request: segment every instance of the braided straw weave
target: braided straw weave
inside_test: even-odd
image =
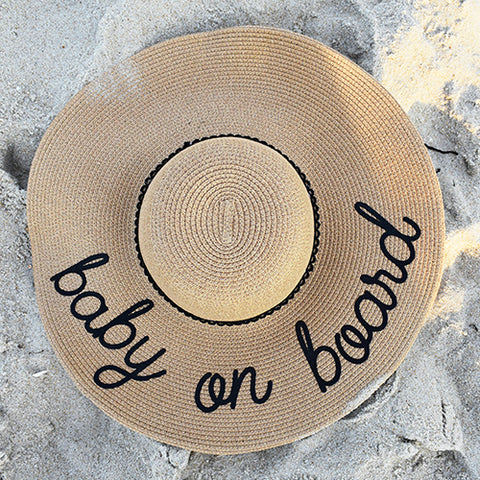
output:
[[[146,49],[83,88],[63,109],[46,132],[35,157],[28,186],[28,219],[34,265],[34,276],[40,312],[53,347],[79,388],[103,411],[130,428],[167,443],[197,451],[224,454],[254,451],[281,445],[306,436],[339,419],[358,405],[360,394],[396,370],[419,332],[437,291],[441,277],[444,234],[442,201],[435,173],[422,141],[396,102],[373,78],[340,54],[309,38],[282,30],[259,27],[239,27],[175,38]]]

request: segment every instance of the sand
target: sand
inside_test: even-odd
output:
[[[203,1],[95,1],[11,0],[0,2],[0,464],[0,478],[7,480],[44,479],[262,479],[275,480],[356,479],[480,479],[480,5],[479,1],[401,0],[275,1],[271,0]],[[107,417],[80,394],[56,358],[48,342],[36,307],[25,209],[26,187],[31,160],[42,135],[58,111],[85,83],[146,46],[178,35],[242,24],[261,24],[291,29],[317,39],[345,54],[369,72],[391,92],[408,114],[428,146],[441,185],[445,207],[447,234],[445,270],[442,284],[432,312],[408,356],[399,369],[347,417],[309,438],[264,452],[225,457],[202,455],[163,445],[131,431]]]

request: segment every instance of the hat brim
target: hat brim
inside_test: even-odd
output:
[[[419,331],[439,287],[442,269],[444,228],[442,200],[434,169],[422,142],[404,112],[380,84],[351,61],[314,40],[288,31],[259,27],[239,27],[175,38],[142,51],[85,87],[67,104],[46,132],[35,157],[28,186],[28,222],[32,248],[35,285],[41,316],[54,349],[79,388],[103,411],[125,425],[160,441],[201,452],[227,454],[254,451],[285,444],[313,433],[356,408],[362,391],[394,372],[407,353]],[[153,289],[138,260],[135,238],[135,220],[140,189],[154,167],[189,141],[228,134],[258,139],[278,149],[302,170],[312,187],[318,208],[320,231],[317,259],[304,285],[288,304],[258,321],[229,326],[205,323],[186,316]],[[105,348],[105,344],[120,344],[133,330],[127,326],[111,328],[102,345],[101,328],[128,311],[136,334],[124,348]],[[80,293],[95,292],[88,298],[99,314],[90,320],[82,319]],[[200,409],[196,397],[198,391],[211,412]],[[208,382],[216,375],[216,385],[209,399]],[[135,366],[154,358],[152,362],[134,374]],[[226,390],[222,403],[219,392],[222,376]],[[234,382],[235,404],[227,399]]]

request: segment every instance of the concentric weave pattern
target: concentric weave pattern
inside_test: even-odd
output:
[[[203,140],[178,153],[163,166],[149,185],[141,207],[139,232],[140,252],[150,274],[161,290],[178,306],[197,317],[226,322],[249,319],[268,311],[288,297],[303,277],[311,260],[314,238],[314,218],[311,200],[305,186],[294,168],[282,155],[271,148],[251,139],[232,137],[223,137]]]
[[[444,233],[442,200],[433,167],[418,134],[393,98],[371,77],[347,59],[310,38],[280,30],[257,27],[240,27],[178,38],[148,48],[85,87],[57,116],[42,140],[31,169],[27,203],[36,290],[41,315],[55,351],[81,390],[108,414],[129,427],[167,443],[208,453],[241,453],[280,445],[309,435],[343,416],[357,406],[359,393],[392,373],[404,358],[419,331],[436,294],[441,279]],[[189,148],[183,149],[187,163],[177,162],[178,173],[158,170],[158,189],[152,179],[151,208],[144,204],[142,251],[159,284],[187,308],[213,318],[225,314],[225,303],[215,301],[231,286],[232,296],[244,311],[230,328],[189,318],[156,290],[139,262],[135,229],[140,191],[158,164],[192,140],[229,135],[259,139],[262,145],[214,143],[197,142],[198,157],[190,157]],[[316,260],[305,282],[286,305],[255,321],[242,323],[244,316],[263,311],[284,296],[302,273],[312,241],[309,203],[299,172],[309,181],[317,202],[320,231]],[[260,161],[241,164],[239,152],[246,148],[245,158],[269,161],[268,170]],[[182,297],[182,285],[196,294]],[[222,197],[223,185],[236,194]],[[300,169],[292,173],[284,158]],[[233,166],[229,174],[221,158]]]

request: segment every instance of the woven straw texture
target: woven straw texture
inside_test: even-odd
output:
[[[227,454],[259,450],[287,443],[316,432],[354,409],[359,392],[396,369],[411,346],[436,295],[442,272],[444,229],[442,201],[435,172],[421,140],[397,103],[375,80],[349,60],[312,39],[286,31],[256,27],[239,27],[177,38],[146,49],[83,88],[58,115],[45,134],[33,162],[28,189],[28,219],[38,304],[47,333],[59,358],[80,389],[107,414],[131,428],[163,442],[201,452]],[[125,322],[106,328],[117,317]],[[89,265],[78,263],[96,254]],[[77,273],[64,271],[77,264]],[[139,364],[153,358],[143,370]],[[239,387],[229,396],[233,382]]]

